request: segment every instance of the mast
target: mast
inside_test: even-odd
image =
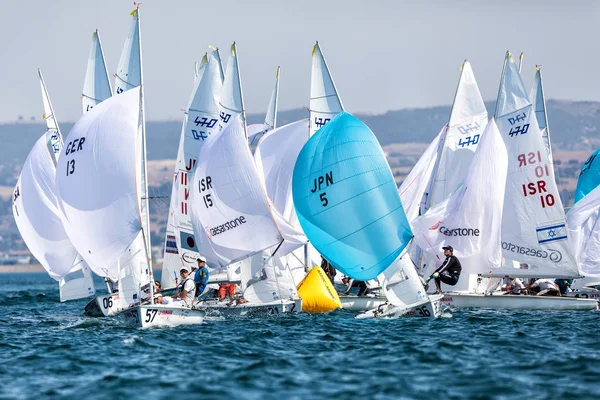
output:
[[[151,304],[154,304],[154,281],[152,265],[152,258],[150,237],[149,204],[147,174],[147,162],[146,139],[145,116],[145,102],[143,76],[142,49],[141,44],[141,34],[139,10],[139,3],[135,9],[137,21],[139,54],[140,76],[140,100],[141,122],[141,136],[142,140],[141,159],[141,186],[142,190],[140,202],[140,207],[142,222],[142,231],[148,264],[150,280],[150,296]]]

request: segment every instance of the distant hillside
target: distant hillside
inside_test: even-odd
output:
[[[379,115],[357,114],[375,133],[382,145],[397,143],[425,143],[431,141],[438,133],[447,120],[450,110],[449,105],[429,108],[396,110]],[[550,100],[548,104],[549,122],[553,143],[557,149],[572,150],[593,150],[600,145],[600,136],[597,131],[600,126],[600,102],[572,102]],[[0,160],[0,165],[21,165],[33,144],[45,130],[43,123],[0,124],[0,137],[4,138]],[[147,122],[148,138],[147,142],[149,159],[175,159],[181,127],[179,121],[159,122]],[[308,112],[303,109],[278,112],[278,125],[280,126],[308,116]],[[264,116],[255,114],[248,117],[249,124],[262,122]],[[62,123],[61,128],[65,137],[72,127],[73,123]],[[487,103],[488,110],[493,110],[493,104]]]

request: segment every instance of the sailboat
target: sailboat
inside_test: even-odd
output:
[[[293,283],[286,270],[273,265],[273,257],[286,255],[307,241],[302,233],[294,230],[270,204],[246,140],[245,114],[236,45],[232,46],[219,103],[220,109],[220,132],[214,132],[201,148],[195,172],[191,194],[192,212],[192,223],[196,234],[203,233],[209,242],[199,245],[199,253],[204,254],[206,248],[218,257],[218,265],[224,268],[239,266],[243,296],[248,302],[233,307],[221,303],[201,302],[194,307],[228,313],[235,308],[235,313],[253,311],[275,313],[300,311],[300,302]]]
[[[141,86],[142,82],[141,51],[139,16],[139,6],[129,15],[132,19],[129,32],[125,41],[115,76],[115,93],[120,94],[129,89]],[[113,95],[108,76],[99,36],[96,30],[93,36],[83,89],[82,100],[85,113]],[[118,281],[119,277],[114,274],[110,275],[101,271],[95,272],[99,275],[104,277],[108,291],[108,295],[98,296],[85,306],[85,314],[89,316],[111,316],[119,313],[128,306],[128,302],[122,298],[119,288]],[[129,251],[137,259],[145,257],[144,245],[140,239],[134,243]],[[147,186],[144,182],[146,177],[145,156],[143,158],[140,174],[139,193],[147,193]],[[147,211],[143,211],[144,226],[149,227]],[[145,152],[145,122],[142,126],[144,133],[141,151]],[[108,269],[112,271],[118,271],[120,267],[116,265]],[[144,200],[141,204],[144,210],[148,210]],[[137,298],[133,303],[140,302]]]
[[[576,277],[581,275],[569,242],[566,226],[565,216],[549,159],[538,125],[535,120],[533,107],[526,92],[520,75],[511,54],[507,51],[500,85],[495,114],[496,123],[506,146],[509,162],[502,214],[501,244],[504,261],[499,268],[497,262],[489,265],[475,265],[476,269],[489,268],[485,274],[488,278],[509,276],[520,277]],[[597,303],[593,300],[536,296],[492,296],[493,292],[479,293],[471,289],[463,292],[447,292],[444,301],[458,307],[528,308],[539,309],[596,309]],[[516,260],[521,262],[518,269],[506,260]]]
[[[314,247],[338,270],[354,279],[365,280],[374,279],[400,258],[412,238],[412,233],[404,212],[391,170],[383,152],[373,133],[360,120],[343,111],[314,134],[303,148],[296,162],[292,179],[294,204],[302,228]],[[406,286],[406,292],[412,292],[412,302],[395,305],[381,313],[387,316],[439,316],[441,296],[428,297],[414,269],[411,265],[412,270],[403,276]]]
[[[209,246],[202,246],[208,243],[204,232],[194,233],[191,221],[191,204],[190,200],[191,182],[201,148],[218,128],[217,124],[219,116],[218,99],[221,91],[223,78],[221,71],[220,59],[218,49],[211,52],[210,59],[206,53],[203,58],[186,111],[183,122],[172,193],[169,221],[167,231],[162,279],[162,285],[164,289],[175,288],[179,283],[179,271],[181,267],[185,267],[189,270],[196,265],[196,260],[200,257],[199,248],[203,248],[202,255],[206,258],[213,277],[218,270],[216,256]]]
[[[47,130],[34,145],[25,162],[13,193],[13,213],[18,229],[31,252],[52,278],[59,282],[60,302],[94,296],[95,290],[91,270],[79,255],[66,234],[58,197],[56,182],[56,167],[58,155],[63,147],[63,139],[49,97],[41,71],[38,70],[44,106]]]

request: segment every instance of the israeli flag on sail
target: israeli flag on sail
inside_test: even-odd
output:
[[[402,206],[395,181],[382,149],[371,130],[359,120],[350,114],[342,112],[312,136],[300,152],[295,165],[292,181],[293,200],[300,223],[306,235],[314,246],[336,269],[357,280],[373,279],[387,268],[400,254],[412,238],[412,233]]]
[[[564,240],[567,239],[566,225],[565,223],[542,227],[538,227],[536,230],[538,241],[538,243],[542,244],[560,240]]]

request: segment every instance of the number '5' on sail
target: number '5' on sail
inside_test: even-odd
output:
[[[300,152],[294,170],[292,183],[293,199],[301,226],[314,247],[337,269],[355,279],[364,280],[373,279],[394,261],[410,241],[412,233],[402,206],[393,176],[382,149],[372,131],[363,123],[349,113],[342,112],[313,135]]]

